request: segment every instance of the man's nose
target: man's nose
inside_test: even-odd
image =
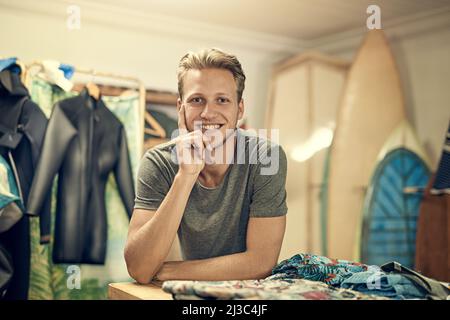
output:
[[[214,109],[210,103],[206,103],[200,115],[201,117],[202,118],[207,119],[211,119],[215,116],[215,112]]]

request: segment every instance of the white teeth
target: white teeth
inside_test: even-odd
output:
[[[202,125],[202,129],[208,129],[206,130],[211,129],[219,129],[221,125],[217,124],[215,125]]]

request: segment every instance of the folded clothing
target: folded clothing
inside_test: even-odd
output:
[[[240,299],[323,300],[410,299],[425,299],[430,296],[423,287],[406,275],[379,266],[363,264],[345,260],[331,259],[327,257],[309,254],[298,254],[281,262],[272,270],[272,275],[264,279],[258,280],[212,281],[167,281],[163,283],[163,290],[173,295],[174,299]]]
[[[427,299],[427,293],[415,282],[410,280],[407,276],[391,272],[385,272],[379,266],[362,264],[346,260],[332,259],[327,257],[309,254],[298,254],[281,262],[272,270],[272,274],[268,279],[275,279],[298,278],[324,282],[329,285],[338,288],[351,289],[362,293],[387,297],[393,299]]]
[[[351,289],[362,293],[379,295],[395,299],[422,299],[426,296],[426,292],[422,289],[414,284],[411,280],[399,274],[388,274],[384,272],[364,272],[356,273],[342,282],[341,284],[341,288]]]
[[[214,281],[164,281],[162,289],[167,292],[172,294],[174,299],[179,300],[232,300],[236,299],[240,300],[244,300],[248,299],[253,300],[358,300],[382,300],[388,298],[374,295],[369,295],[346,289],[333,288],[323,283],[315,281],[311,281],[303,279],[286,279],[273,280],[269,279],[254,280]]]
[[[333,286],[339,287],[342,282],[354,274],[360,272],[371,270],[371,266],[346,260],[333,259],[323,256],[308,254],[297,254],[292,257],[281,262],[272,270],[272,279],[283,277],[284,278],[298,278],[316,281],[320,281]],[[284,274],[282,275],[275,276],[278,274]]]

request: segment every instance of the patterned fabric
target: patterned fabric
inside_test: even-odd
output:
[[[19,191],[16,182],[13,171],[11,167],[6,160],[0,154],[0,226],[0,232],[7,231],[2,228],[2,223],[5,223],[9,225],[10,222],[14,222],[20,219],[24,210]],[[17,211],[19,213],[15,213],[7,214],[6,211],[7,207],[11,207],[9,209],[13,211]],[[14,217],[14,219],[8,220]]]
[[[394,299],[426,299],[426,293],[407,278],[401,275],[383,272],[378,265],[368,265],[345,260],[333,259],[322,256],[307,254],[298,254],[288,259],[287,259],[278,264],[272,271],[272,275],[265,279],[295,279],[299,278],[323,282],[336,288],[352,289],[361,293],[382,296]]]
[[[67,284],[71,274],[67,273],[69,265],[63,264],[52,264],[52,239],[49,245],[40,245],[39,240],[39,219],[31,219],[31,266],[29,294],[29,299],[107,299],[107,283],[131,281],[123,258],[123,254],[129,222],[121,201],[114,178],[110,176],[106,186],[105,199],[107,210],[108,229],[107,252],[105,265],[76,265],[80,268],[81,284],[81,289],[69,289]],[[139,100],[137,94],[124,97],[101,97],[105,103],[124,125],[126,130],[131,163],[134,177],[136,172],[138,163],[141,156],[140,145],[143,139],[140,133],[139,112]],[[77,95],[77,92],[65,92],[56,86],[37,78],[32,78],[29,87],[32,100],[38,104],[46,116],[50,116],[53,106],[57,101]],[[56,202],[55,198],[57,185],[57,177],[53,185],[52,198],[52,235],[56,211]]]
[[[409,279],[399,274],[387,274],[381,271],[379,272],[358,272],[342,282],[341,288],[351,289],[362,293],[379,295],[395,299],[424,299],[427,293],[422,289],[418,287]]]
[[[331,259],[327,257],[309,254],[297,254],[292,257],[281,262],[273,269],[271,279],[286,278],[298,278],[316,281],[320,281],[333,286],[339,286],[346,279],[356,273],[370,270],[374,267],[363,264],[345,260]]]
[[[322,256],[307,254],[298,254],[281,262],[272,271],[272,275],[261,280],[225,281],[167,281],[163,283],[163,290],[173,295],[174,299],[257,299],[288,300],[292,299],[299,300],[346,300],[411,299],[425,299],[426,293],[407,278],[401,275],[383,272],[379,266],[362,264],[345,260],[332,259]]]
[[[320,282],[316,282],[302,279],[279,279],[275,280],[267,279],[262,280],[216,281],[167,281],[163,283],[162,289],[167,292],[172,294],[174,299],[179,300],[241,300],[243,299],[256,300],[260,299],[265,300],[374,300],[382,300],[387,298],[368,295],[345,289],[337,289]]]

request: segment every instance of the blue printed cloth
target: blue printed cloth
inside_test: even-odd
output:
[[[426,293],[405,276],[397,274],[383,272],[379,266],[363,264],[345,260],[331,259],[327,257],[309,254],[298,254],[281,262],[272,271],[272,275],[265,279],[276,279],[297,278],[323,282],[336,288],[350,289],[356,291],[366,294],[382,296],[394,299],[426,299]]]
[[[385,296],[394,299],[422,299],[426,296],[426,292],[422,288],[418,287],[409,279],[399,274],[388,274],[382,271],[377,272],[364,272],[356,273],[341,283],[341,288],[350,289],[367,294]]]
[[[370,270],[371,266],[346,260],[334,259],[322,256],[309,254],[297,254],[292,257],[281,262],[272,270],[272,279],[279,278],[298,278],[316,281],[320,281],[333,286],[339,286],[346,279],[356,273]]]

